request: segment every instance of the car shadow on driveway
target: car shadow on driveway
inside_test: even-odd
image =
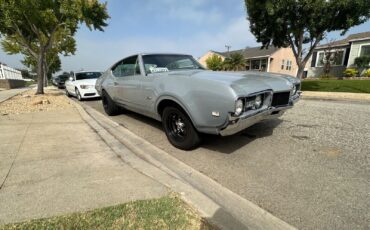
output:
[[[234,135],[224,137],[220,136],[210,135],[204,135],[204,140],[201,146],[202,147],[210,150],[227,154],[230,154],[243,147],[256,139],[265,137],[273,135],[273,130],[284,120],[278,119],[274,119],[272,120],[268,120],[262,121]]]

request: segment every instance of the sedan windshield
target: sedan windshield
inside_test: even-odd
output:
[[[76,80],[94,79],[96,79],[100,77],[101,75],[101,73],[99,72],[83,72],[81,73],[76,73]]]
[[[168,72],[169,71],[189,69],[203,69],[203,67],[196,61],[195,61],[193,57],[189,55],[166,54],[156,54],[154,55],[144,55],[143,58],[144,65],[146,73]]]

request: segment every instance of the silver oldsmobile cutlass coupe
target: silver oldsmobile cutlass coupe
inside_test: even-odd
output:
[[[262,120],[276,118],[282,115],[285,111],[293,106],[300,96],[300,80],[289,76],[257,72],[216,72],[205,70],[191,55],[175,54],[140,54],[131,56],[119,61],[106,71],[96,82],[96,89],[101,96],[104,109],[108,115],[114,115],[118,113],[121,107],[153,118],[162,121],[166,135],[171,144],[180,149],[189,150],[197,147],[201,140],[200,133],[212,134],[225,136],[237,133]]]

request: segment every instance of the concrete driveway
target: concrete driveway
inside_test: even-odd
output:
[[[189,165],[212,178],[236,193],[260,206],[285,221],[301,229],[368,229],[370,225],[369,199],[370,175],[369,161],[370,157],[370,105],[345,102],[336,102],[301,100],[297,105],[278,120],[266,121],[249,128],[243,133],[229,137],[206,136],[203,145],[194,151],[186,152],[177,149],[171,146],[162,130],[161,123],[131,112],[110,118]],[[101,101],[85,101],[86,104],[102,112]]]

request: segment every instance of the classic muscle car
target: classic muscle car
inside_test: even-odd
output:
[[[123,108],[151,117],[162,122],[166,135],[171,144],[180,149],[189,150],[195,148],[200,144],[201,138],[200,133],[212,134],[225,136],[237,133],[262,120],[276,118],[282,115],[287,109],[291,108],[300,97],[300,80],[289,76],[258,72],[216,72],[205,70],[191,55],[175,54],[138,54],[120,60],[105,72],[96,82],[96,89],[101,96],[104,109],[108,115],[116,115]]]

